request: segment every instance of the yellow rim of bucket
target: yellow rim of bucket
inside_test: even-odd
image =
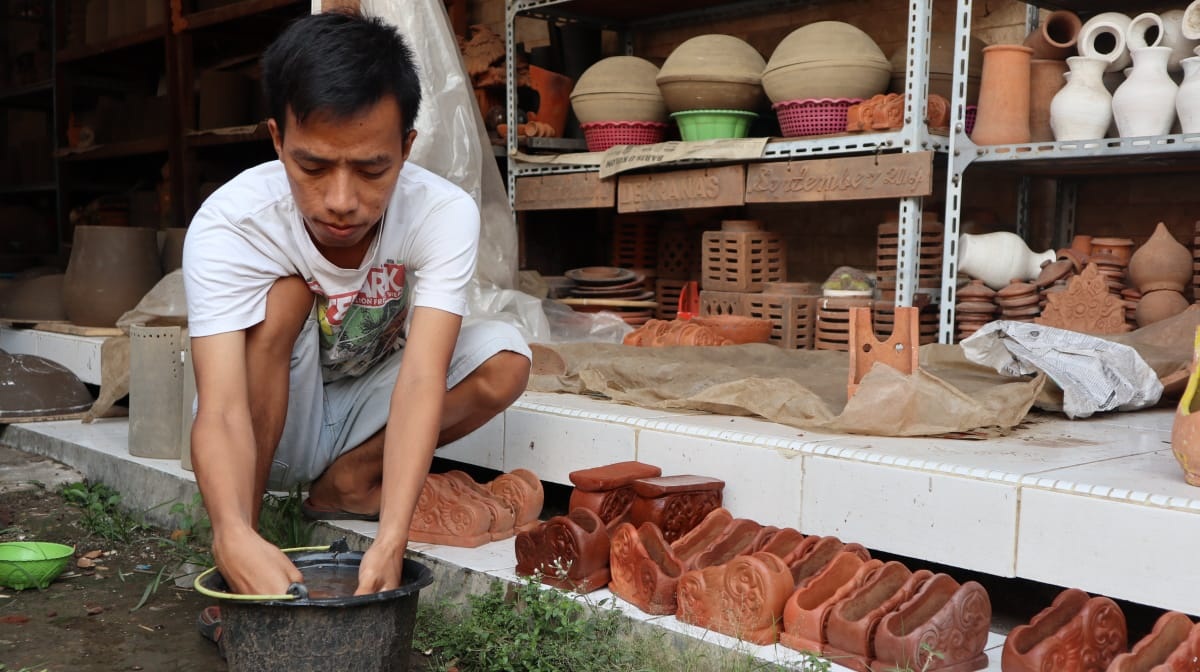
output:
[[[197,591],[206,596],[222,600],[253,601],[285,601],[299,599],[294,595],[290,594],[274,595],[252,595],[228,593],[208,589],[202,585],[202,581],[219,569],[215,566],[204,571],[194,579],[193,586]],[[316,547],[304,547],[281,549],[285,553],[320,551],[329,551],[331,546],[318,546]]]

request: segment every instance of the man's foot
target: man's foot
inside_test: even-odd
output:
[[[321,507],[312,504],[309,499],[305,499],[301,505],[304,516],[312,520],[354,520],[376,522],[379,520],[379,514],[355,513],[337,509]]]
[[[225,657],[222,641],[222,628],[220,612],[220,607],[213,605],[205,608],[199,613],[197,626],[199,633],[204,637],[216,644],[223,658]]]

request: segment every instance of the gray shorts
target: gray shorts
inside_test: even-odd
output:
[[[396,382],[404,349],[399,350],[362,375],[345,377],[329,383],[323,383],[320,369],[317,322],[310,318],[305,324],[294,348],[291,361],[288,410],[280,444],[276,452],[269,477],[268,487],[274,490],[289,490],[297,485],[310,483],[341,455],[358,446],[385,427],[389,414],[391,394]],[[454,387],[492,356],[503,351],[513,351],[532,359],[531,351],[518,330],[506,323],[495,321],[477,321],[464,324],[460,332],[447,374],[447,389]]]

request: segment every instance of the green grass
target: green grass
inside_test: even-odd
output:
[[[264,497],[259,522],[259,531],[264,539],[281,548],[292,548],[310,546],[315,523],[304,518],[302,512],[303,493],[298,485],[296,488],[285,495],[276,495],[268,492]]]
[[[81,524],[89,532],[111,542],[129,543],[138,535],[151,529],[140,516],[135,515],[121,505],[122,498],[119,492],[104,484],[84,481],[64,485],[59,492],[64,499],[82,510]]]

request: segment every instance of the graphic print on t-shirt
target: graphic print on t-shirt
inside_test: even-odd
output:
[[[363,373],[381,359],[403,346],[403,331],[409,299],[409,292],[405,282],[405,265],[390,260],[369,269],[362,287],[355,291],[329,295],[312,279],[308,279],[309,286],[317,296],[317,310],[320,333],[321,362],[326,370],[326,379]]]

